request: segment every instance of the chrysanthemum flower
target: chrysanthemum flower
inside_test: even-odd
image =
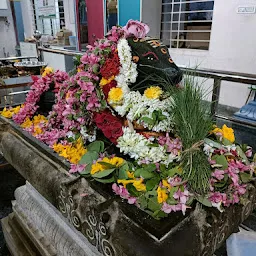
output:
[[[148,88],[144,91],[144,94],[147,98],[152,99],[158,99],[161,95],[163,92],[161,88],[157,86],[152,86]]]

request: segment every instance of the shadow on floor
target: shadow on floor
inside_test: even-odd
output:
[[[25,184],[25,180],[24,179],[12,166],[8,165],[1,168],[1,165],[0,168],[0,219],[1,219],[5,217],[12,212],[11,200],[15,199],[14,198],[14,192],[16,188]],[[0,226],[0,256],[10,256],[10,254],[6,246],[6,245],[3,234],[1,224]],[[4,160],[2,160],[0,165],[4,163]]]

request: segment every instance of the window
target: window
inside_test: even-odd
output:
[[[162,9],[161,32],[161,39],[163,43],[172,48],[184,48],[197,49],[208,50],[209,48],[212,20],[214,4],[214,1],[210,0],[162,0]]]
[[[34,24],[33,23],[34,27],[35,30],[39,30],[42,34],[52,35],[54,36],[61,28],[65,27],[65,22],[64,9],[63,0],[53,0],[43,1],[43,6],[48,5],[48,4],[53,2],[55,5],[56,13],[55,17],[45,18],[43,18],[39,17],[38,12],[38,4],[36,0],[31,0],[32,9],[32,13]]]

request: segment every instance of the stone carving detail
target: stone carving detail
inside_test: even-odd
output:
[[[82,178],[79,178],[72,181],[64,182],[60,185],[60,190],[58,198],[58,207],[60,211],[69,221],[69,222],[87,238],[91,244],[95,246],[99,252],[106,256],[119,256],[126,255],[112,245],[111,241],[111,234],[109,230],[110,224],[114,226],[114,220],[108,212],[108,208],[111,208],[111,203],[113,200],[108,201],[103,197],[96,192],[91,188],[86,180]]]
[[[86,236],[91,243],[97,248],[99,252],[101,252],[106,256],[117,256],[116,252],[113,246],[108,239],[109,239],[110,236],[107,228],[103,222],[97,218],[95,214],[95,210],[94,209],[92,210],[85,215],[87,215],[85,223],[84,222]],[[110,217],[109,214],[108,217]]]

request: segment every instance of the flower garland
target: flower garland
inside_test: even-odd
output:
[[[52,73],[52,69],[47,69],[49,70],[45,70],[45,74],[41,78],[35,77],[37,76],[32,76],[33,82],[31,89],[27,95],[26,100],[23,106],[19,111],[18,113],[14,115],[13,119],[16,123],[20,124],[24,122],[27,117],[31,118],[37,110],[38,106],[36,105],[39,101],[42,94],[50,89],[50,85],[53,83],[59,85],[57,84],[61,83],[69,78],[66,72],[58,71],[54,73]]]

